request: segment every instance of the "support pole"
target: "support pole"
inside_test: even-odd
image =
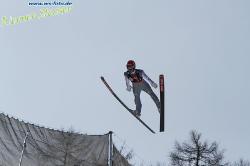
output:
[[[22,161],[25,148],[26,148],[26,144],[27,138],[29,134],[29,131],[27,131],[24,139],[22,150],[19,162],[19,166],[23,165],[22,164]]]
[[[109,149],[108,162],[108,166],[113,166],[113,145],[112,136],[113,132],[111,130],[109,133]]]

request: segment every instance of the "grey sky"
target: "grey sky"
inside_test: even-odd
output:
[[[250,1],[244,0],[179,0],[175,1],[161,0],[135,0],[119,1],[115,0],[101,1],[96,0],[86,1],[73,1],[72,12],[64,15],[35,20],[15,26],[0,27],[0,110],[25,120],[54,128],[68,128],[72,126],[78,131],[90,134],[101,134],[112,130],[130,146],[145,162],[168,161],[168,153],[172,150],[175,140],[182,141],[187,139],[190,130],[195,129],[203,134],[203,138],[220,143],[220,147],[226,149],[225,155],[227,160],[233,161],[241,157],[250,159],[249,143],[250,137],[249,107],[250,89],[249,67],[250,39]],[[158,75],[162,73],[166,75],[166,132],[153,135],[142,126],[130,115],[122,107],[111,95],[98,78],[103,75],[120,97],[133,109],[133,94],[126,91],[123,73],[128,59],[134,59],[137,63],[137,67],[142,69],[154,80],[158,83]],[[17,16],[24,15],[39,11],[41,7],[31,7],[27,5],[28,1],[8,0],[2,0],[0,7],[0,16]],[[150,97],[143,92],[141,96],[143,105],[142,112],[142,117],[154,130],[159,130],[159,118],[156,107]]]

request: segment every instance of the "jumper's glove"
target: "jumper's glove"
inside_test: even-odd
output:
[[[126,90],[130,92],[132,88],[131,86],[127,86]]]
[[[155,82],[151,82],[151,86],[155,88],[157,88],[158,87],[156,83]]]

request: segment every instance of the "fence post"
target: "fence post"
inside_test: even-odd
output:
[[[109,133],[109,153],[108,158],[109,156],[108,161],[108,166],[113,166],[113,147],[112,136],[113,132],[111,130]]]
[[[19,166],[23,165],[22,164],[22,161],[25,148],[26,148],[26,144],[27,138],[29,134],[29,131],[27,131],[24,139],[22,150],[19,162]]]

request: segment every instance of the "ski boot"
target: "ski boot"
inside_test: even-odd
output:
[[[133,110],[135,111],[133,112],[136,117],[140,118],[141,114],[141,112],[137,110]]]

